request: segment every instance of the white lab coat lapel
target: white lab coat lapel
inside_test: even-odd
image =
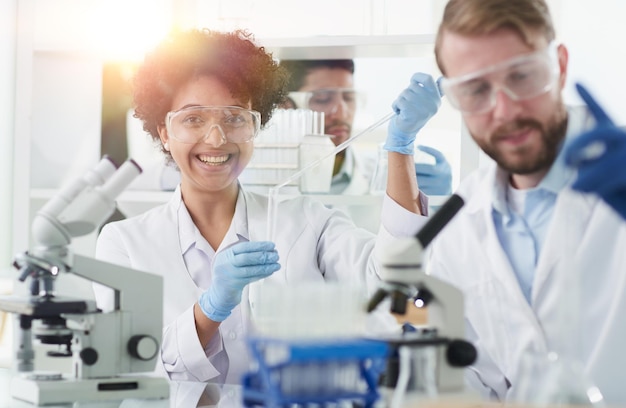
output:
[[[589,248],[583,243],[588,240],[589,230],[588,226],[591,218],[598,214],[597,207],[599,200],[592,196],[576,194],[568,189],[561,193],[557,202],[554,214],[536,273],[532,296],[534,309],[541,322],[550,350],[555,351],[564,346],[562,338],[561,328],[567,327],[568,322],[563,319],[575,318],[583,321],[582,317],[569,315],[580,305],[571,305],[568,301],[570,296],[579,296],[573,290],[575,285],[582,285],[581,281],[575,283],[572,279],[582,279],[580,265],[582,264],[580,258],[588,258]],[[602,267],[603,260],[598,260],[598,267]]]
[[[570,189],[565,189],[559,194],[552,218],[536,269],[531,297],[534,306],[542,299],[542,294],[551,275],[558,268],[562,268],[571,261],[582,241],[594,208],[598,201],[588,196],[573,193]],[[570,107],[568,119],[568,134],[577,134],[590,126],[591,118],[587,110],[583,107]],[[564,243],[563,235],[566,239]]]
[[[164,286],[172,293],[191,294],[183,297],[185,301],[192,296],[197,299],[202,293],[202,289],[198,288],[190,275],[183,258],[183,253],[180,247],[178,209],[180,205],[183,205],[179,186],[170,201],[170,205],[166,206],[167,212],[166,216],[161,225],[162,233],[156,241],[159,247],[155,249],[154,254],[171,254],[171,256],[163,257],[154,256],[154,261],[160,264],[168,264],[166,268],[159,266],[162,269],[177,270],[182,273],[168,273],[164,275]],[[171,311],[176,311],[166,319],[166,324],[172,323],[178,316],[178,311],[181,307],[173,307],[168,305],[164,305],[164,313]],[[171,251],[172,246],[180,249],[177,251]],[[177,298],[169,297],[174,301],[178,302]]]
[[[469,290],[475,299],[465,299],[469,307],[468,312],[480,313],[480,310],[471,310],[473,302],[473,308],[483,308],[488,311],[502,309],[501,301],[511,305],[505,309],[514,311],[491,321],[473,319],[474,329],[480,339],[497,338],[498,344],[487,345],[483,351],[489,350],[490,356],[509,379],[516,375],[518,346],[522,344],[536,350],[546,350],[546,345],[541,327],[531,308],[523,294],[509,260],[501,246],[493,223],[491,202],[495,176],[495,167],[491,172],[491,176],[481,180],[479,190],[486,194],[475,194],[467,206],[469,226],[466,231],[475,231],[477,244],[474,249],[479,252],[472,255],[472,262],[481,272],[475,277],[476,287]],[[477,265],[486,265],[482,269]],[[493,337],[494,332],[499,335]],[[489,276],[493,272],[495,276]]]

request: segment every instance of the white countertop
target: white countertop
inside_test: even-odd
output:
[[[241,387],[234,385],[217,386],[219,385],[194,382],[170,382],[170,399],[131,399],[89,402],[70,402],[62,404],[46,405],[46,408],[66,407],[79,408],[111,408],[115,407],[126,408],[180,408],[207,407],[229,407],[238,408],[242,407]],[[15,374],[8,369],[0,369],[0,408],[31,408],[36,406],[30,403],[12,398],[10,388],[11,380]]]

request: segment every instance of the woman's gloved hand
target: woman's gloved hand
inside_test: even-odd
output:
[[[421,163],[415,163],[415,169],[419,188],[425,195],[447,195],[451,194],[452,186],[452,178],[451,167],[443,154],[438,150],[428,146],[418,145],[417,149],[435,157],[435,164]]]
[[[390,121],[388,127],[388,135],[384,147],[385,150],[410,155],[414,154],[414,143],[417,133],[437,111],[441,103],[441,97],[434,79],[430,75],[423,73],[416,73],[412,77],[408,88],[402,91],[392,105],[392,109],[396,114]]]
[[[201,295],[198,303],[203,313],[210,319],[216,322],[220,322],[226,319],[234,308],[241,302],[241,298],[244,287],[250,283],[269,276],[280,269],[279,258],[273,242],[264,241],[256,241],[254,242],[240,242],[225,250],[218,253],[215,257],[211,287]]]
[[[596,120],[596,125],[593,129],[582,134],[566,147],[565,158],[567,164],[578,168],[578,176],[571,188],[584,192],[596,193],[626,220],[626,131],[617,127],[596,101],[582,85],[576,84],[577,90]]]

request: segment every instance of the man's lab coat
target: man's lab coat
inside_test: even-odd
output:
[[[357,155],[352,147],[348,147],[345,151],[345,158],[339,173],[345,173],[351,178],[345,189],[340,192],[341,194],[350,195],[360,195],[369,194],[371,180],[376,166],[376,158],[365,154]]]
[[[171,378],[177,380],[208,381],[215,380],[220,374],[207,358],[197,337],[193,314],[193,306],[202,293],[188,273],[182,255],[179,240],[177,211],[182,202],[178,188],[169,202],[136,217],[108,224],[104,227],[98,240],[96,257],[103,260],[158,274],[164,277],[164,335],[161,354],[163,366]],[[376,236],[356,226],[343,214],[306,196],[280,202],[276,212],[277,218],[274,240],[280,259],[281,269],[268,279],[281,282],[300,282],[347,281],[364,283],[369,293],[374,293],[379,282],[374,252]],[[241,303],[220,326],[221,341],[229,359],[229,370],[225,383],[239,383],[243,373],[250,369],[245,337],[250,319],[248,288],[245,288]],[[249,239],[253,241],[267,239],[268,202],[266,196],[244,192]],[[376,322],[388,325],[380,331],[398,329],[389,313],[371,317]],[[100,308],[111,309],[110,296],[96,287],[96,295]]]
[[[565,345],[567,354],[574,350],[574,360],[581,362],[586,372],[611,404],[626,404],[626,389],[624,379],[626,332],[626,222],[597,196],[577,193],[567,187],[559,193],[553,215],[535,272],[530,305],[525,299],[509,261],[499,242],[492,217],[492,200],[496,169],[495,164],[481,169],[464,180],[458,191],[467,203],[429,247],[429,257],[426,263],[429,272],[456,285],[464,292],[469,337],[479,348],[479,360],[474,367],[481,382],[502,400],[507,397],[507,382],[516,385],[525,380],[518,371],[524,350],[534,350],[540,352],[557,351]],[[583,126],[579,117],[570,114],[570,126]]]

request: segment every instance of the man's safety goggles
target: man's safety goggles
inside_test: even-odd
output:
[[[175,111],[168,112],[166,116],[166,126],[169,136],[183,143],[193,144],[203,141],[215,128],[219,131],[224,142],[243,143],[253,140],[260,130],[261,117],[259,112],[232,106],[192,106]]]
[[[455,78],[441,78],[440,87],[453,107],[467,114],[478,114],[487,112],[495,108],[497,91],[501,91],[514,101],[520,101],[532,98],[551,91],[557,82],[559,74],[559,68],[556,43],[552,42],[546,49],[521,56],[505,61],[482,70]]]
[[[290,92],[289,96],[298,108],[308,109],[319,112],[323,112],[327,115],[335,113],[341,104],[353,111],[355,110],[357,105],[362,103],[362,94],[354,89],[350,88],[326,88],[313,91]]]

